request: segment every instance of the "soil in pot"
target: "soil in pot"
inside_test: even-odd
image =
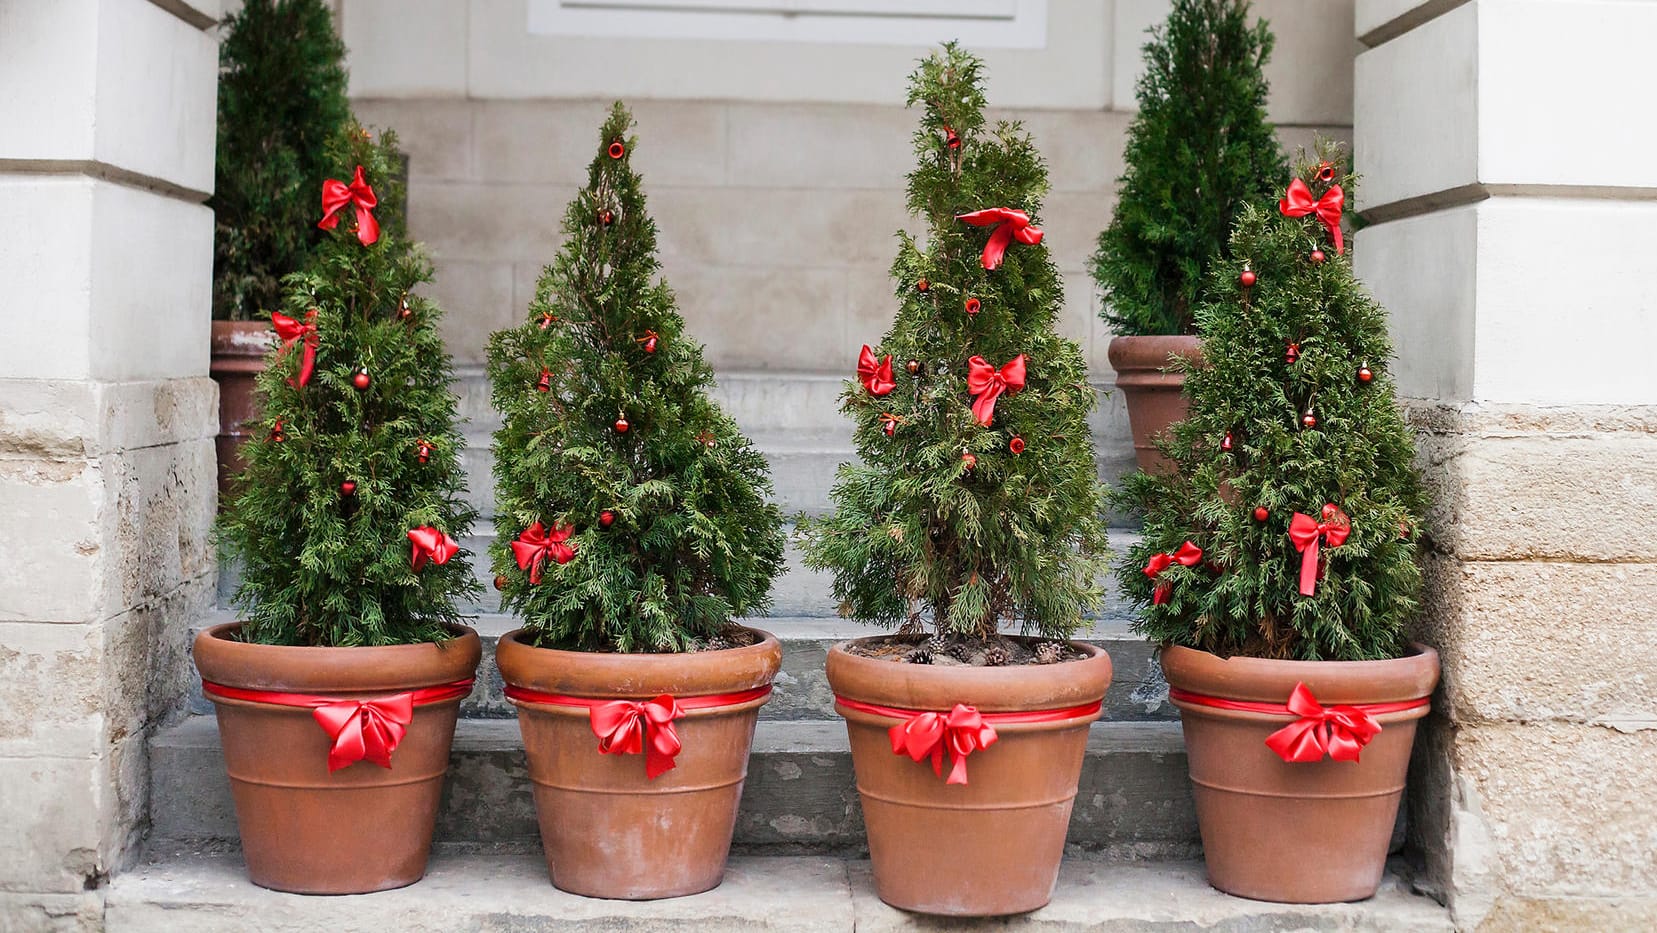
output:
[[[210,375],[219,384],[219,432],[216,439],[220,502],[228,501],[232,480],[241,471],[242,463],[240,452],[250,433],[249,423],[259,416],[254,390],[255,378],[265,367],[265,358],[272,345],[271,327],[267,322],[214,320],[211,329]]]
[[[478,635],[464,628],[447,642],[379,647],[327,648],[258,645],[234,640],[237,624],[210,627],[195,638],[195,661],[215,705],[249,878],[257,885],[282,891],[311,894],[364,893],[406,886],[420,879],[425,871],[458,711],[482,655]],[[344,739],[336,739],[320,722],[330,711],[314,709],[322,702],[379,701],[412,692],[405,729],[388,756],[390,768],[374,763],[376,738],[368,737],[369,757],[331,771],[330,757],[350,758],[353,725],[368,735],[384,721],[379,711],[335,706]],[[400,716],[392,701],[389,718]]]
[[[679,896],[710,890],[721,882],[731,843],[755,725],[781,661],[780,642],[768,633],[738,628],[730,640],[752,642],[743,646],[678,654],[586,653],[531,647],[520,629],[500,637],[496,659],[518,712],[550,878],[559,889],[586,896],[637,900]],[[652,717],[665,711],[664,695],[683,715],[667,722],[679,750],[669,757],[658,753],[665,729]],[[626,736],[635,720],[644,733],[635,753],[628,753]],[[601,752],[600,733],[614,737]]]
[[[1156,447],[1156,439],[1172,425],[1184,420],[1188,414],[1188,401],[1183,393],[1184,374],[1171,368],[1171,356],[1200,362],[1202,356],[1200,339],[1194,336],[1175,335],[1171,336],[1126,336],[1113,338],[1106,354],[1116,374],[1116,385],[1122,393],[1128,414],[1138,467],[1148,473],[1165,472],[1173,467]]]
[[[907,910],[953,916],[994,916],[1032,911],[1049,902],[1055,885],[1091,723],[1097,719],[1111,673],[1110,659],[1102,649],[1076,642],[1066,643],[1066,653],[1079,659],[1056,663],[990,666],[901,663],[889,657],[869,657],[896,640],[879,638],[846,642],[831,649],[826,667],[838,711],[846,718],[878,894],[887,904]],[[964,757],[946,751],[936,772],[930,756],[911,757],[939,722],[945,748],[972,746]],[[902,753],[894,753],[893,727],[905,738]],[[958,704],[975,709],[978,721],[960,715]],[[1038,639],[1015,639],[1032,654]]]

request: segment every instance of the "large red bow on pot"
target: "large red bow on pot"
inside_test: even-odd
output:
[[[895,387],[893,376],[892,358],[889,353],[878,364],[872,350],[868,345],[863,345],[857,369],[859,379],[871,395],[882,396],[889,394]]]
[[[974,226],[995,226],[988,239],[982,253],[981,260],[982,267],[987,270],[995,270],[1001,264],[1006,250],[1013,240],[1029,245],[1038,244],[1042,239],[1044,231],[1032,225],[1029,216],[1021,210],[1005,208],[991,208],[956,216],[960,220]]]
[[[379,237],[380,227],[371,212],[377,205],[377,199],[372,189],[365,181],[362,165],[357,165],[351,185],[347,185],[336,179],[325,179],[322,188],[322,207],[324,215],[317,225],[320,229],[331,230],[337,226],[340,212],[349,204],[355,208],[357,238],[365,246],[372,245]]]
[[[942,764],[946,748],[953,759],[953,765],[945,784],[968,784],[966,758],[975,751],[987,748],[998,740],[997,732],[976,708],[957,703],[949,713],[924,712],[890,728],[889,734],[894,754],[907,755],[918,762],[930,757],[935,774],[942,776]]]
[[[1294,512],[1288,534],[1296,549],[1303,553],[1299,587],[1300,595],[1313,595],[1319,574],[1319,542],[1331,548],[1342,545],[1350,534],[1350,519],[1337,507],[1329,503],[1323,510],[1323,521],[1319,522],[1302,513]]]
[[[591,707],[590,717],[592,730],[599,739],[598,748],[602,754],[645,754],[647,779],[652,779],[674,768],[676,756],[683,747],[671,722],[685,715],[672,695],[663,694],[649,701],[618,700]]]
[[[1289,711],[1301,718],[1270,735],[1265,742],[1283,761],[1300,763],[1320,761],[1326,753],[1334,760],[1358,762],[1361,750],[1383,729],[1379,723],[1363,709],[1347,705],[1324,707],[1314,697],[1304,683],[1297,683],[1286,704]]]
[[[1285,197],[1280,200],[1280,212],[1287,217],[1301,217],[1314,213],[1329,231],[1338,254],[1343,252],[1343,237],[1341,227],[1341,218],[1344,196],[1340,185],[1332,185],[1321,198],[1314,199],[1308,186],[1298,178],[1290,183]]]
[[[429,560],[443,565],[459,551],[458,544],[448,535],[431,526],[421,526],[409,530],[407,535],[412,544],[411,564],[413,570],[420,571]]]
[[[549,535],[541,522],[537,521],[524,531],[510,545],[519,567],[529,570],[530,583],[537,584],[541,583],[544,561],[550,555],[558,564],[564,564],[574,558],[576,546],[565,543],[574,531],[573,526],[555,523]]]
[[[299,374],[296,381],[290,383],[299,386],[307,385],[312,375],[319,341],[319,331],[316,323],[317,309],[313,308],[308,312],[304,323],[279,312],[273,312],[271,318],[273,327],[279,339],[283,341],[285,351],[292,346],[294,342],[303,338],[304,342]]]
[[[995,404],[998,398],[1004,393],[1010,396],[1015,394],[1025,386],[1026,376],[1026,357],[1021,353],[998,370],[980,356],[975,356],[969,359],[967,385],[969,392],[976,396],[972,405],[973,414],[980,424],[988,426],[992,423]]]
[[[389,769],[391,765],[391,755],[401,741],[412,718],[413,696],[410,692],[371,700],[342,700],[315,707],[312,715],[332,739],[327,762],[331,773],[361,760],[366,760]]]
[[[1144,574],[1154,581],[1166,569],[1176,563],[1188,567],[1195,567],[1202,560],[1202,550],[1191,542],[1186,540],[1175,553],[1157,553],[1152,556],[1143,570]],[[1153,605],[1161,605],[1169,599],[1169,586],[1165,583],[1159,583],[1153,590]]]

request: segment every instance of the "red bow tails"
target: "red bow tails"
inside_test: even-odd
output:
[[[1202,560],[1202,550],[1189,541],[1185,541],[1175,553],[1158,553],[1152,556],[1143,570],[1144,574],[1153,581],[1166,569],[1176,563],[1188,567],[1195,567]],[[1170,597],[1170,586],[1165,583],[1158,583],[1153,592],[1153,605],[1163,605]]]
[[[575,546],[565,543],[573,533],[574,527],[555,523],[549,535],[541,522],[537,521],[524,531],[510,545],[519,567],[528,570],[530,582],[535,585],[541,583],[544,561],[549,556],[559,564],[568,563],[575,556]]]
[[[1320,542],[1332,548],[1344,543],[1350,532],[1350,521],[1344,513],[1333,505],[1327,505],[1324,510],[1326,521],[1320,522],[1302,513],[1294,512],[1289,529],[1289,536],[1296,549],[1303,552],[1299,591],[1301,595],[1313,595],[1318,577]]]
[[[1297,178],[1289,184],[1286,195],[1279,204],[1281,214],[1292,218],[1315,214],[1329,231],[1338,254],[1343,253],[1343,237],[1341,227],[1341,216],[1344,199],[1343,191],[1339,185],[1332,185],[1322,197],[1314,200],[1306,183]]]
[[[981,266],[987,270],[995,270],[1001,264],[1008,247],[1013,240],[1028,245],[1041,243],[1044,231],[1032,225],[1029,217],[1024,211],[1006,208],[992,208],[958,215],[957,219],[973,226],[995,226],[986,243],[981,256]]]
[[[973,415],[981,425],[988,426],[992,423],[995,404],[998,398],[1004,393],[1009,396],[1015,394],[1026,385],[1026,357],[1021,353],[998,370],[980,356],[974,356],[968,361],[967,389],[975,396],[972,406]]]
[[[671,722],[685,715],[672,695],[663,694],[650,701],[617,700],[593,706],[590,711],[591,729],[599,739],[598,750],[605,754],[645,754],[647,779],[652,779],[676,767],[674,758],[683,747]]]
[[[308,384],[312,375],[319,342],[319,331],[316,323],[317,309],[308,310],[304,324],[279,312],[272,312],[271,319],[275,332],[284,345],[284,352],[292,346],[294,342],[303,338],[304,342],[299,374],[296,381],[290,383],[299,387]]]
[[[409,530],[407,535],[412,544],[411,563],[413,571],[420,571],[429,560],[440,565],[447,563],[459,550],[458,544],[448,535],[431,526],[421,526]]]
[[[1304,683],[1297,683],[1286,705],[1288,711],[1302,718],[1269,735],[1265,743],[1286,762],[1302,763],[1320,761],[1326,754],[1334,760],[1358,762],[1361,751],[1383,728],[1368,712],[1355,706],[1346,705],[1325,707],[1318,703]]]
[[[362,165],[357,165],[351,185],[347,185],[335,179],[325,179],[322,188],[322,207],[324,215],[317,225],[321,229],[332,230],[337,226],[341,210],[350,204],[355,210],[357,238],[365,246],[372,245],[379,237],[379,224],[370,211],[377,206],[377,199],[372,189],[365,181]]]
[[[857,371],[860,380],[871,395],[882,396],[889,394],[895,387],[893,376],[892,358],[889,353],[877,364],[873,351],[868,345],[864,345],[861,350]]]
[[[997,742],[998,734],[976,708],[958,703],[948,713],[922,712],[889,729],[889,734],[894,754],[907,755],[918,762],[930,757],[935,774],[942,776],[942,765],[946,749],[954,761],[945,784],[967,784],[967,757],[975,751],[987,748]]]

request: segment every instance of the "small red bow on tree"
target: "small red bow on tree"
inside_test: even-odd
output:
[[[1286,705],[1288,710],[1301,718],[1273,733],[1266,740],[1266,744],[1286,762],[1306,763],[1320,761],[1326,753],[1334,760],[1359,762],[1361,749],[1383,730],[1379,723],[1365,711],[1355,706],[1324,707],[1316,700],[1304,683],[1297,683]]]
[[[313,308],[307,312],[305,323],[278,312],[272,312],[271,319],[275,332],[284,345],[284,352],[291,347],[295,341],[304,338],[304,348],[297,380],[290,380],[291,385],[304,386],[310,381],[314,368],[314,364],[319,342],[319,331],[316,323],[317,309]]]
[[[410,692],[372,700],[342,700],[315,707],[312,715],[333,741],[328,756],[328,769],[333,772],[365,759],[388,770],[391,766],[391,755],[401,741],[412,718],[413,696]]]
[[[942,765],[946,748],[953,759],[953,765],[945,784],[968,784],[966,758],[975,751],[987,748],[998,740],[997,732],[982,716],[976,708],[957,703],[948,714],[933,712],[921,713],[891,728],[889,734],[894,754],[907,755],[918,762],[930,756],[935,775],[943,776]]]
[[[676,767],[675,758],[683,747],[671,722],[685,715],[672,695],[663,694],[649,701],[618,700],[591,707],[590,717],[592,730],[599,739],[598,750],[604,754],[645,754],[647,779],[652,779]]]
[[[869,393],[875,396],[883,396],[889,394],[895,387],[893,376],[892,358],[889,353],[877,364],[873,351],[868,345],[864,345],[860,354],[857,372],[860,379]]]
[[[975,356],[969,359],[967,385],[969,392],[976,396],[972,405],[973,416],[981,425],[988,426],[992,423],[995,403],[1002,394],[1014,395],[1026,385],[1026,357],[1021,353],[998,370],[980,356]]]
[[[322,207],[324,215],[317,225],[321,229],[332,230],[338,225],[340,211],[349,204],[355,208],[357,238],[365,246],[372,245],[379,237],[379,224],[370,211],[377,206],[377,199],[372,189],[365,181],[362,166],[357,165],[351,185],[347,185],[336,179],[326,179],[322,187]]]
[[[548,555],[560,565],[569,562],[575,556],[575,546],[565,543],[574,531],[573,526],[556,523],[549,535],[541,522],[537,521],[521,533],[510,545],[519,567],[528,570],[531,584],[538,584],[542,581],[543,564]]]
[[[421,526],[408,531],[407,535],[412,544],[411,564],[414,571],[420,571],[429,560],[440,565],[447,563],[459,550],[458,544],[448,535],[431,526]]]
[[[1175,563],[1188,567],[1195,567],[1202,559],[1202,550],[1191,542],[1186,540],[1175,553],[1157,553],[1152,556],[1143,570],[1144,574],[1154,582],[1162,572]],[[1167,602],[1170,596],[1170,585],[1160,581],[1153,590],[1153,605],[1161,605]]]
[[[1032,225],[1029,217],[1024,211],[1006,208],[992,208],[958,215],[957,219],[974,226],[995,226],[986,243],[981,256],[981,266],[987,270],[995,270],[1001,263],[1008,247],[1013,240],[1028,245],[1038,244],[1042,239],[1044,231]]]
[[[1341,546],[1350,534],[1350,521],[1344,512],[1332,504],[1327,504],[1323,510],[1323,521],[1319,522],[1302,513],[1294,513],[1288,533],[1294,546],[1303,554],[1299,586],[1300,595],[1313,595],[1319,574],[1319,555],[1320,543],[1331,548]]]
[[[1280,211],[1284,216],[1292,218],[1315,214],[1329,231],[1338,254],[1343,253],[1343,237],[1341,227],[1341,218],[1344,196],[1340,185],[1332,185],[1322,197],[1314,200],[1306,183],[1297,177],[1289,184],[1285,198],[1280,200]]]

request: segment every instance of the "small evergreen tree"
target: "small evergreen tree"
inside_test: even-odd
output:
[[[539,281],[526,323],[493,335],[488,352],[493,402],[504,418],[494,443],[498,511],[494,562],[505,608],[518,612],[536,645],[585,651],[670,652],[698,648],[719,636],[732,619],[764,610],[772,580],[782,569],[784,541],[764,458],[709,397],[714,377],[700,346],[688,337],[669,288],[658,276],[656,229],[631,162],[636,140],[628,136],[633,119],[618,101],[601,130],[587,185],[569,205],[564,220],[565,244]]]
[[[431,278],[431,266],[393,227],[376,202],[400,203],[394,172],[395,138],[387,131],[378,144],[354,124],[341,130],[327,149],[337,178],[322,186],[328,233],[305,267],[284,280],[283,311],[272,316],[281,344],[257,382],[265,436],[251,439],[243,454],[246,464],[221,529],[246,570],[235,601],[246,613],[242,637],[267,644],[342,646],[398,644],[442,640],[459,617],[452,600],[478,587],[454,542],[476,516],[462,501],[463,482],[450,364],[437,330],[438,307],[410,291]],[[304,222],[316,228],[320,211],[314,202]]]
[[[1028,134],[1016,122],[985,126],[981,60],[951,43],[921,62],[911,81],[907,104],[923,108],[913,143],[920,163],[908,176],[908,206],[929,225],[925,245],[903,233],[892,270],[900,310],[876,353],[865,346],[859,381],[848,383],[841,408],[853,420],[861,463],[842,465],[834,488],[835,512],[806,526],[808,566],[832,571],[842,612],[869,622],[920,629],[923,609],[940,635],[991,640],[1005,621],[1046,637],[1067,637],[1100,596],[1094,572],[1106,542],[1087,414],[1096,401],[1080,348],[1054,331],[1063,296],[1060,279],[1036,225],[1047,182],[1045,167]]]
[[[1170,476],[1137,474],[1124,481],[1122,500],[1146,514],[1143,540],[1127,551],[1117,570],[1125,593],[1145,605],[1135,627],[1156,642],[1266,658],[1356,660],[1398,657],[1404,652],[1404,628],[1416,610],[1420,576],[1415,554],[1425,500],[1413,463],[1412,438],[1397,406],[1385,366],[1391,355],[1384,312],[1356,281],[1338,234],[1340,199],[1352,189],[1337,148],[1323,145],[1319,162],[1305,166],[1276,211],[1245,205],[1230,243],[1232,259],[1213,268],[1198,313],[1207,365],[1186,373],[1191,414],[1163,447],[1179,468]]]
[[[280,307],[283,277],[299,270],[321,239],[314,224],[316,192],[330,168],[325,152],[328,141],[350,122],[344,47],[334,30],[329,4],[322,0],[248,0],[239,11],[224,18],[220,60],[215,191],[209,202],[216,216],[213,310],[216,318],[247,320]]]
[[[1269,88],[1263,74],[1274,41],[1266,22],[1250,23],[1249,0],[1174,0],[1169,17],[1144,48],[1146,68],[1137,85],[1138,112],[1129,130],[1125,173],[1119,180],[1119,198],[1110,225],[1101,233],[1092,271],[1106,298],[1103,315],[1118,335],[1164,335],[1193,333],[1196,294],[1211,263],[1227,261],[1226,248],[1234,220],[1242,204],[1268,201],[1289,169],[1265,115]]]

